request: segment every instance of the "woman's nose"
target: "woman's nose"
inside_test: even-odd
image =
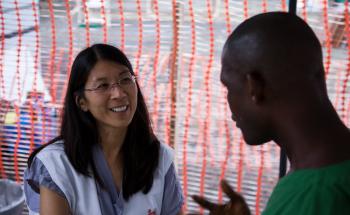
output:
[[[112,98],[117,98],[122,97],[126,95],[125,91],[117,84],[113,84],[110,89],[110,94]]]

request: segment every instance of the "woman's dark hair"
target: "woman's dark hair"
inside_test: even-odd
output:
[[[33,159],[38,152],[46,146],[59,140],[63,140],[66,155],[75,169],[80,173],[86,176],[92,176],[87,167],[91,166],[94,175],[103,188],[104,187],[99,176],[96,172],[92,154],[93,146],[99,142],[99,135],[95,120],[91,113],[82,111],[76,101],[76,96],[83,98],[84,94],[83,89],[90,73],[93,68],[100,60],[104,60],[118,63],[127,67],[134,76],[134,73],[131,64],[125,54],[117,48],[106,44],[96,44],[85,49],[78,54],[73,63],[71,71],[67,90],[64,103],[63,112],[60,135],[41,147],[35,150],[30,156],[28,160],[29,168]],[[148,111],[137,81],[137,105],[136,110],[127,132],[121,151],[123,154],[123,196],[126,201],[134,194],[141,190],[146,194],[152,187],[154,173],[158,165],[160,143],[154,134],[152,129]]]

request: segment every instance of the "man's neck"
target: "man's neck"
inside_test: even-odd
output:
[[[346,160],[350,160],[350,131],[333,112],[322,116],[319,120],[311,119],[315,116],[312,116],[309,120],[307,116],[298,120],[293,120],[293,126],[285,127],[284,132],[276,141],[280,146],[285,148],[291,163],[291,168],[295,170],[301,169],[318,168],[342,162]]]

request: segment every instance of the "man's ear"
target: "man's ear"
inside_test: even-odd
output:
[[[85,112],[88,111],[88,110],[85,99],[80,96],[76,95],[75,98],[76,105],[83,111]]]
[[[247,83],[249,95],[251,98],[252,102],[257,104],[261,103],[264,99],[265,94],[264,89],[265,85],[265,81],[263,77],[260,73],[254,72],[252,73],[250,73],[246,74]]]

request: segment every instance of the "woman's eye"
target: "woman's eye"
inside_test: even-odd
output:
[[[126,78],[122,78],[120,81],[121,84],[130,84],[132,81],[133,80],[129,77],[124,77]]]
[[[99,85],[98,85],[96,89],[100,89],[100,90],[104,89],[108,89],[109,85],[110,84],[104,83]]]

